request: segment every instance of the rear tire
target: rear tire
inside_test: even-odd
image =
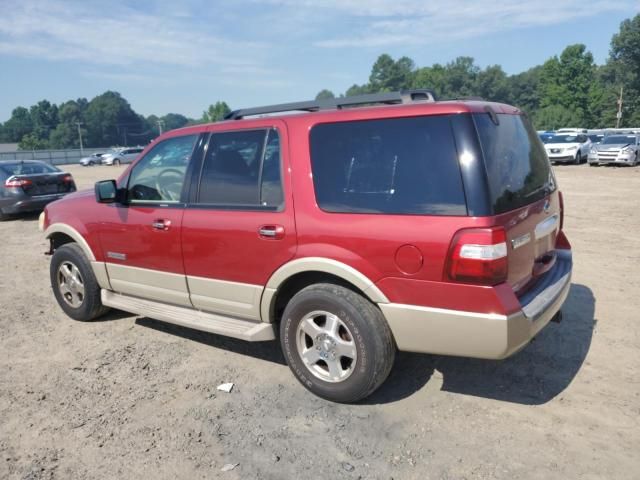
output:
[[[314,284],[298,292],[286,306],[280,326],[280,339],[284,354],[295,377],[311,392],[323,398],[337,402],[355,402],[368,396],[380,386],[388,376],[393,365],[396,349],[391,331],[380,310],[363,296],[344,287],[332,284]]]
[[[2,212],[1,208],[0,210],[0,222],[5,221],[9,218],[9,215],[6,214]]]
[[[50,278],[53,291],[59,305],[66,314],[75,320],[88,321],[97,318],[107,312],[109,308],[102,305],[100,295],[100,287],[94,274],[91,265],[80,247],[74,243],[68,243],[58,248],[53,255],[50,266]]]

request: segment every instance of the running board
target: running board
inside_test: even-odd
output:
[[[101,300],[103,305],[135,314],[170,323],[194,329],[253,342],[273,340],[276,338],[273,324],[261,322],[254,322],[215,314],[138,298],[101,289]]]

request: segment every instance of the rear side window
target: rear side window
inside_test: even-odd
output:
[[[430,116],[321,124],[313,127],[310,138],[311,158],[316,199],[321,209],[330,212],[353,213],[450,215],[466,215],[467,211],[460,171],[449,116]]]
[[[494,123],[488,114],[474,114],[474,119],[479,136],[487,171],[491,200],[495,214],[513,210],[539,200],[555,189],[555,183],[551,168],[542,145],[527,119],[519,115],[497,114],[498,124]]]
[[[280,143],[277,131],[263,129],[212,134],[203,166],[198,194],[197,203],[214,206],[241,208],[262,208],[270,210],[277,210],[283,203],[281,176]]]

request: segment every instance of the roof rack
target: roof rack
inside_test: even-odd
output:
[[[428,89],[415,89],[396,92],[389,92],[318,100],[288,103],[235,110],[224,116],[225,120],[237,120],[249,116],[260,115],[293,111],[300,111],[313,112],[323,110],[332,110],[365,105],[384,104],[408,104],[418,102],[435,102],[436,98],[434,92]]]

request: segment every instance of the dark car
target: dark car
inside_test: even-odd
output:
[[[8,215],[42,210],[49,203],[59,199],[69,193],[76,191],[76,186],[71,175],[53,166],[43,162],[32,160],[19,161],[11,160],[9,161],[0,161],[0,214],[0,221],[5,220]]]

